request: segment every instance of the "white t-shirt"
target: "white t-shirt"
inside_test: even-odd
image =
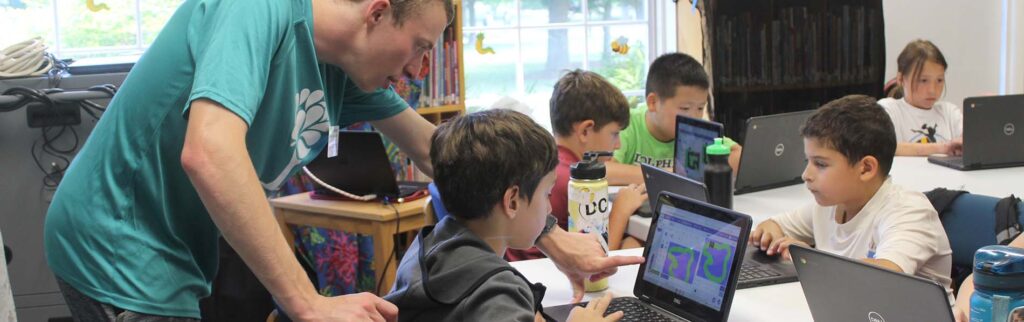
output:
[[[856,259],[872,258],[889,260],[901,268],[904,272],[932,280],[944,286],[952,304],[951,273],[952,253],[947,237],[937,214],[929,200],[920,192],[906,190],[892,183],[891,178],[886,180],[873,197],[869,200],[858,214],[843,225],[835,221],[835,206],[825,207],[814,204],[772,218],[783,230],[786,235],[812,245],[819,249],[835,254]]]
[[[954,104],[942,101],[936,102],[932,108],[927,110],[918,108],[911,105],[904,99],[883,98],[877,102],[882,106],[892,120],[896,134],[897,142],[926,143],[946,142],[956,138],[962,137],[963,123],[963,114],[961,109]]]
[[[0,322],[13,322],[17,321],[10,283],[6,263],[6,259],[0,256]],[[0,236],[0,241],[2,241],[2,236]]]

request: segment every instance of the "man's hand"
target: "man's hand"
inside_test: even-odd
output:
[[[567,318],[567,322],[592,321],[605,321],[610,322],[619,321],[625,314],[621,311],[617,311],[605,316],[604,314],[612,299],[610,292],[599,298],[595,299],[590,302],[584,307],[574,307]]]
[[[777,223],[770,219],[762,222],[750,233],[749,242],[753,246],[757,247],[762,251],[766,251],[768,255],[773,255],[772,250],[770,246],[774,240],[781,238],[785,236],[781,228]]]
[[[373,321],[377,322],[396,321],[398,316],[398,308],[393,304],[370,293],[361,293],[334,297],[318,297],[312,304],[311,310],[306,314],[295,318],[298,321]]]
[[[595,235],[579,233],[569,233],[559,227],[555,227],[541,238],[536,246],[550,258],[559,270],[563,272],[569,279],[573,288],[573,303],[579,302],[582,298],[584,293],[584,279],[599,280],[614,274],[619,266],[639,264],[645,260],[640,256],[607,256]]]

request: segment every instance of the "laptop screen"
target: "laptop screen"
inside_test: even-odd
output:
[[[648,260],[643,276],[644,280],[677,295],[720,312],[727,291],[733,264],[737,262],[737,245],[740,241],[741,229],[732,223],[719,221],[715,219],[662,203],[650,247]]]
[[[682,175],[702,183],[704,166],[708,161],[705,152],[705,148],[709,145],[713,143],[715,138],[722,136],[723,128],[721,124],[677,115],[675,149],[674,160],[674,173]]]

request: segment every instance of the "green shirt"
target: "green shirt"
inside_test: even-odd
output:
[[[645,118],[647,110],[647,106],[642,104],[630,111],[630,125],[620,133],[621,148],[614,152],[614,157],[615,161],[623,164],[649,164],[662,169],[671,169],[673,165],[674,153],[674,141],[662,142],[655,138],[650,132],[647,126]]]
[[[316,156],[325,145],[329,126],[390,117],[409,107],[389,89],[366,94],[358,89],[339,68],[318,63],[314,48],[310,0],[188,0],[176,11],[148,51],[139,60],[67,172],[47,213],[44,231],[47,261],[56,275],[90,298],[124,309],[157,315],[200,318],[198,300],[210,294],[210,286],[217,270],[219,233],[180,164],[189,104],[199,98],[214,100],[247,122],[246,146],[264,190],[269,194]]]

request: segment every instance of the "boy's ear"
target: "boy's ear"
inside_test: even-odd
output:
[[[658,101],[658,97],[657,93],[653,92],[652,92],[648,94],[647,93],[646,100],[648,112],[655,112],[656,110],[656,105]]]
[[[520,206],[518,201],[519,193],[519,186],[513,186],[506,189],[502,199],[503,213],[506,215],[508,219],[514,219],[517,215],[518,207]]]
[[[902,87],[906,87],[903,84],[903,76],[902,72],[897,72],[896,77],[896,84]]]
[[[384,0],[372,0],[368,6],[364,15],[367,23],[371,25],[376,25],[381,23],[384,19],[385,14],[388,9],[390,9],[390,1]]]
[[[872,179],[876,177],[880,174],[880,165],[877,158],[869,155],[862,158],[859,164],[859,175],[862,181],[867,181]]]
[[[592,120],[586,120],[575,123],[573,126],[573,130],[575,135],[579,138],[584,137],[592,133],[595,129],[595,122]]]

